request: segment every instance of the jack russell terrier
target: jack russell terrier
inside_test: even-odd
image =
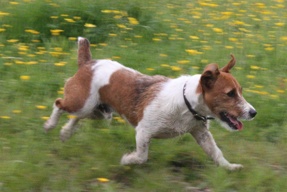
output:
[[[234,66],[236,61],[232,54],[232,58],[226,66],[220,69],[217,64],[210,64],[206,66],[202,74],[190,76],[183,76],[173,79],[163,76],[158,75],[154,76],[148,76],[130,68],[126,67],[115,61],[109,60],[92,60],[89,41],[86,38],[78,37],[78,70],[74,76],[67,80],[64,89],[64,99],[59,98],[55,101],[51,115],[44,125],[44,128],[47,132],[56,126],[60,117],[63,112],[67,112],[73,115],[61,130],[60,136],[63,141],[67,140],[73,133],[79,120],[84,118],[105,119],[111,119],[112,112],[116,112],[130,123],[136,129],[136,151],[124,155],[121,160],[121,164],[140,164],[146,162],[148,158],[148,149],[151,138],[172,138],[187,133],[191,134],[206,153],[206,154],[212,158],[217,165],[222,166],[230,170],[242,168],[242,165],[229,163],[224,157],[221,151],[216,144],[212,135],[209,130],[209,119],[217,119],[221,125],[229,130],[241,130],[243,126],[239,119],[246,120],[250,120],[254,118],[256,114],[256,110],[246,101],[242,95],[242,88],[235,78],[230,73],[230,69]]]

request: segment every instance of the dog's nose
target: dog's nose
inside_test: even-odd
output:
[[[257,113],[256,110],[252,109],[249,111],[249,114],[252,119],[253,118],[255,117]]]

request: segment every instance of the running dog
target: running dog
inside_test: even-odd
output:
[[[221,151],[216,144],[209,130],[209,120],[214,118],[219,121],[222,126],[232,131],[240,130],[244,127],[240,120],[252,120],[256,115],[256,110],[244,98],[242,94],[242,88],[235,78],[229,73],[236,62],[235,57],[231,54],[231,59],[227,65],[220,69],[217,64],[210,64],[206,66],[202,74],[181,76],[174,79],[159,75],[153,76],[149,76],[127,67],[115,61],[109,60],[92,60],[89,41],[86,38],[78,37],[78,70],[74,76],[67,80],[64,89],[64,99],[58,98],[54,103],[53,110],[51,115],[44,125],[44,129],[48,131],[55,127],[62,113],[67,112],[74,115],[61,130],[60,136],[63,141],[67,140],[72,134],[79,120],[84,118],[105,119],[111,119],[113,112],[117,112],[122,117],[128,121],[135,129],[136,133],[136,151],[124,155],[121,160],[121,164],[140,164],[146,162],[148,158],[148,149],[151,138],[172,138],[187,133],[191,134],[209,157],[211,157],[217,165],[222,166],[229,170],[235,170],[243,167],[242,165],[229,163],[224,157]]]

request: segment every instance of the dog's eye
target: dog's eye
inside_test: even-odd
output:
[[[235,97],[236,95],[236,90],[234,89],[230,91],[226,94],[230,97]]]

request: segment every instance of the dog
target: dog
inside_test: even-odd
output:
[[[209,130],[209,121],[214,118],[224,127],[229,130],[234,131],[240,130],[244,127],[240,120],[252,120],[256,115],[256,111],[253,106],[246,101],[242,95],[242,88],[235,78],[230,73],[230,71],[236,63],[235,57],[231,54],[231,59],[227,65],[220,69],[217,64],[212,63],[206,66],[202,74],[181,76],[174,79],[159,75],[149,76],[127,67],[115,61],[109,60],[92,60],[89,41],[82,37],[78,37],[78,70],[74,76],[67,80],[64,89],[64,99],[59,98],[54,102],[52,114],[48,120],[44,123],[44,129],[48,131],[55,127],[62,113],[67,112],[73,115],[61,130],[60,137],[62,141],[66,141],[72,134],[79,120],[84,118],[101,119],[112,119],[112,112],[116,112],[134,127],[136,132],[136,151],[124,155],[121,160],[121,164],[125,165],[130,164],[141,164],[147,161],[149,144],[152,138],[172,138],[187,133],[191,134],[209,157],[218,165],[224,167],[229,170],[235,170],[244,167],[239,164],[232,164],[227,161],[218,147],[212,135]]]

